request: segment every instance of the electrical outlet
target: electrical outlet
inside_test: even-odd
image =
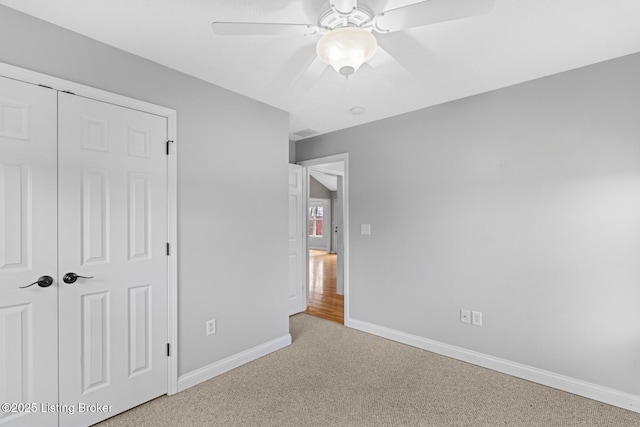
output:
[[[361,234],[364,235],[371,235],[371,224],[361,224]]]
[[[483,323],[482,318],[482,312],[476,311],[472,311],[472,324],[478,326],[482,326]]]
[[[206,322],[206,336],[212,335],[216,333],[216,319],[211,319]]]
[[[460,321],[463,323],[470,323],[470,316],[471,318],[470,310],[462,309],[460,311]]]

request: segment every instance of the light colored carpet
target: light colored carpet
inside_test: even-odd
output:
[[[640,426],[640,414],[621,409],[425,351],[350,329],[341,325],[304,314],[291,317],[292,345],[171,397],[164,396],[101,423],[100,427],[137,426],[368,426],[516,426]]]

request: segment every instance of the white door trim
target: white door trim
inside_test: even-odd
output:
[[[348,153],[344,153],[296,162],[305,167],[305,175],[308,180],[309,166],[344,161],[343,190],[343,240],[344,246],[343,250],[344,276],[344,323],[347,327],[351,322],[349,310],[349,187],[348,174],[349,168]],[[308,237],[307,235],[305,252],[308,254]],[[305,211],[305,218],[307,217],[308,207]]]
[[[168,237],[170,245],[170,255],[168,259],[168,332],[167,336],[171,349],[168,362],[168,374],[167,395],[177,394],[178,372],[178,331],[177,324],[178,320],[177,301],[177,257],[178,253],[177,242],[177,159],[175,147],[177,143],[177,114],[175,110],[131,98],[94,88],[0,62],[0,75],[27,83],[45,86],[57,90],[71,92],[77,95],[161,116],[167,118],[167,131],[168,139],[173,141],[167,165],[168,217]]]

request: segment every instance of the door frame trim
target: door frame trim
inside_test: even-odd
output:
[[[349,307],[349,178],[349,153],[341,153],[324,157],[310,159],[296,162],[298,164],[305,167],[304,176],[306,176],[308,183],[309,167],[322,164],[343,161],[344,166],[343,181],[343,231],[343,264],[344,268],[343,272],[344,294],[344,325],[348,327],[351,322]],[[307,235],[305,251],[308,259],[309,250],[308,237],[308,233],[304,233]],[[305,220],[308,216],[308,206],[305,210]],[[308,289],[308,273],[306,280],[307,284],[306,288]],[[306,198],[308,201],[308,192]]]
[[[177,294],[178,246],[177,229],[177,151],[174,147],[167,159],[167,234],[171,249],[167,265],[168,293],[167,297],[168,307],[167,337],[171,350],[168,360],[168,372],[167,395],[178,393],[178,317]],[[54,90],[71,92],[76,95],[160,116],[167,118],[167,135],[169,140],[173,141],[173,147],[177,146],[177,114],[176,110],[73,82],[0,62],[0,76],[32,84],[48,87]]]

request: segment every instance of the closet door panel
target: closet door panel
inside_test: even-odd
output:
[[[88,425],[149,400],[167,392],[167,258],[165,246],[167,241],[166,118],[67,94],[60,94],[59,111],[59,203],[60,275],[72,272],[82,276],[72,283],[62,283],[60,290],[60,399],[62,404],[107,404],[108,412],[85,412],[72,415],[61,414],[60,425]]]
[[[57,334],[57,173],[56,165],[57,147],[57,93],[53,90],[0,77],[0,402],[10,404],[0,410],[0,426],[26,425],[57,426],[58,381]],[[37,280],[47,275],[53,280],[50,284],[45,280]]]

